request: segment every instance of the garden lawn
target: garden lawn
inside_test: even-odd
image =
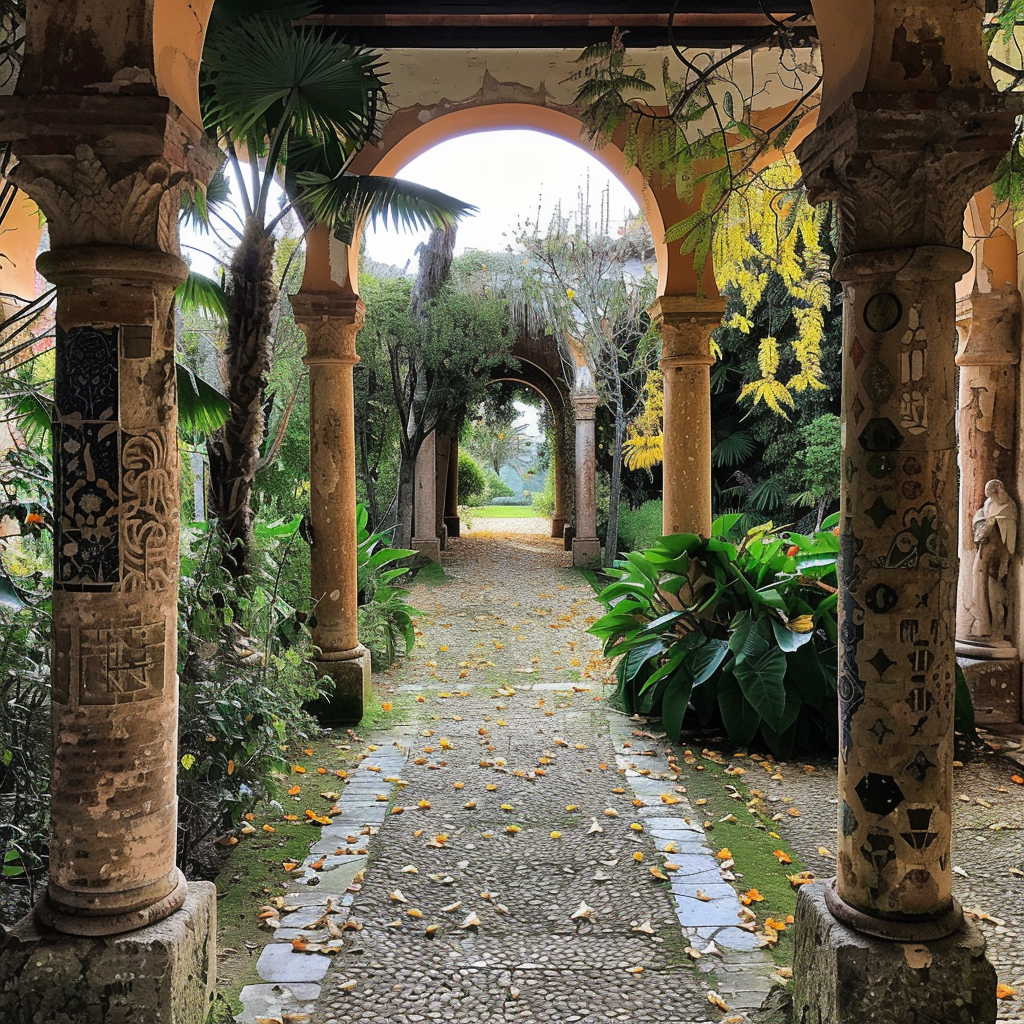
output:
[[[517,506],[503,505],[501,506],[490,506],[467,508],[464,512],[467,519],[486,518],[534,518],[540,516],[530,505]]]

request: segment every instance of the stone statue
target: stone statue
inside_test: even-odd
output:
[[[1002,640],[1006,637],[1009,627],[1009,601],[1007,593],[1007,581],[1011,556],[1015,553],[1017,530],[1017,507],[1006,491],[1000,480],[990,480],[985,487],[986,501],[973,517],[973,537],[977,552],[969,610],[973,618],[970,636]]]

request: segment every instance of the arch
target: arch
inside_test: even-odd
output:
[[[583,126],[578,118],[559,110],[528,103],[491,103],[463,108],[420,122],[417,111],[411,108],[397,111],[388,122],[379,146],[364,148],[352,164],[354,173],[394,176],[410,161],[443,141],[468,134],[509,129],[532,129],[564,140],[591,154],[624,184],[645,212],[654,239],[659,271],[659,290],[668,284],[672,262],[670,248],[664,241],[665,229],[676,219],[666,219],[655,192],[646,184],[640,170],[635,166],[627,170],[625,156],[619,147],[611,143],[600,149],[592,149],[579,141]],[[355,281],[359,246],[357,240],[350,253],[349,275]]]

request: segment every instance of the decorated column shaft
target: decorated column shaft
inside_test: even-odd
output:
[[[168,101],[151,95],[118,99],[115,113],[106,100],[77,98],[74,118],[60,105],[69,99],[5,97],[3,130],[14,143],[20,161],[12,176],[47,216],[52,249],[39,258],[38,268],[57,288],[54,424],[55,522],[52,682],[53,754],[49,880],[46,896],[36,909],[42,920],[63,933],[105,935],[131,931],[167,917],[184,903],[188,887],[175,865],[177,810],[177,597],[179,528],[177,413],[172,298],[187,269],[178,255],[176,224],[186,166],[210,173],[197,133]],[[74,141],[107,134],[116,123],[117,145]]]
[[[596,463],[595,424],[597,395],[592,393],[575,393],[572,398],[575,418],[576,485],[575,492],[575,534],[572,542],[573,562],[574,566],[584,566],[592,564],[600,559],[601,547],[596,530]]]
[[[839,627],[840,747],[838,877],[825,899],[834,916],[854,928],[885,937],[925,940],[952,933],[962,921],[951,894],[951,828],[954,694],[954,635],[957,576],[957,494],[954,373],[955,284],[972,263],[960,247],[963,209],[1005,149],[1010,126],[994,93],[955,92],[940,104],[911,95],[895,110],[890,95],[855,94],[802,144],[799,154],[812,199],[838,197],[841,215],[841,252],[834,273],[844,286],[843,445]]]
[[[458,480],[459,442],[456,436],[451,437],[448,465],[448,476],[445,494],[444,511],[444,525],[449,539],[459,537],[461,524],[458,509]]]
[[[653,311],[661,319],[662,353],[661,365],[664,377],[663,464],[663,530],[666,535],[685,532],[709,536],[711,528],[711,412],[710,369],[714,361],[710,345],[712,332],[721,325],[724,303],[723,299],[702,299],[693,294],[660,297]]]
[[[367,653],[358,640],[358,606],[356,494],[353,369],[358,362],[355,339],[364,321],[365,307],[356,294],[340,292],[300,292],[290,297],[295,320],[305,333],[307,345],[304,361],[309,368],[310,416],[310,510],[312,533],[311,572],[311,595],[315,603],[315,624],[311,633],[322,670],[334,676],[338,663],[365,661]]]
[[[1017,288],[1011,286],[985,293],[975,290],[971,297],[971,318],[955,360],[960,369],[959,386],[960,504],[960,579],[956,636],[965,655],[1013,657],[1012,616],[1009,597],[1008,558],[991,560],[991,565],[979,564],[979,544],[974,537],[984,535],[983,523],[987,484],[998,479],[1013,502],[1019,497],[1015,483],[1017,378],[1020,358],[1021,296]],[[1017,523],[1014,514],[1011,537],[993,536],[993,545],[1012,556],[1015,546]]]
[[[433,561],[440,561],[440,544],[436,530],[436,431],[432,431],[424,440],[417,457],[415,469],[414,532],[411,543],[413,548]]]

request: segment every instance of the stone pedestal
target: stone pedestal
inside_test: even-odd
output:
[[[563,529],[563,546],[565,551],[572,551],[573,547],[573,542],[575,538],[575,530],[574,526],[570,524],[566,524]]]
[[[930,1024],[993,1024],[997,1018],[995,969],[985,959],[985,941],[979,930],[967,921],[949,937],[932,941],[892,941],[871,937],[839,923],[825,904],[825,882],[801,887],[798,899],[795,940],[793,1020],[810,1024],[906,1024],[918,1021]]]
[[[564,538],[567,525],[566,518],[559,516],[552,516],[551,538]]]
[[[0,1019],[6,1024],[205,1024],[213,995],[215,978],[216,889],[211,883],[190,882],[184,906],[158,923],[125,934],[103,938],[68,936],[45,928],[31,913],[16,924],[0,945]]]
[[[593,567],[601,564],[602,548],[599,539],[579,538],[574,538],[572,542],[572,561],[574,567]]]
[[[711,527],[711,418],[710,369],[714,361],[710,347],[711,334],[720,324],[726,303],[722,298],[705,299],[692,295],[661,296],[651,312],[660,318],[663,356],[661,363],[664,377],[663,478],[663,533],[667,535],[685,532],[709,536]]]
[[[972,697],[976,723],[980,727],[989,727],[993,725],[1017,725],[1024,721],[1022,714],[1022,667],[1019,658],[999,660],[988,659],[958,658],[958,662],[964,673]]]
[[[308,709],[322,724],[330,726],[356,724],[361,720],[365,704],[372,698],[371,654],[365,647],[359,645],[346,658],[334,660],[318,659],[313,662],[318,675],[327,676],[332,680],[333,690],[330,696],[310,703]]]
[[[457,437],[451,437],[448,464],[448,476],[445,494],[443,523],[448,539],[457,539],[460,535],[461,522],[458,512],[458,478],[459,444]]]

